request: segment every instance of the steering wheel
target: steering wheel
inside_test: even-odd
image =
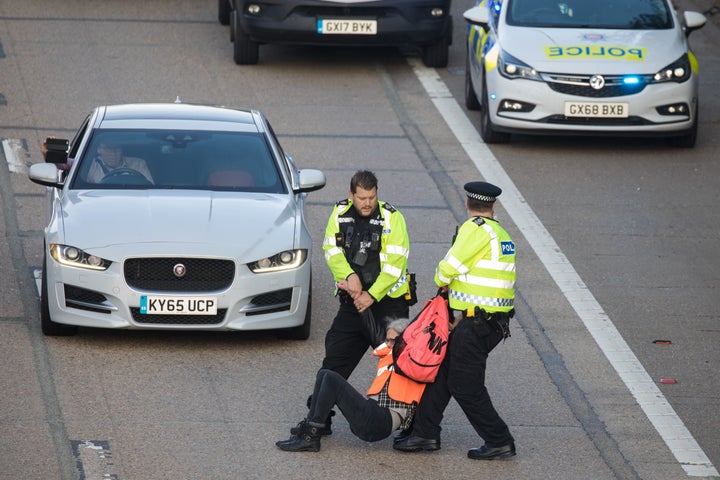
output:
[[[103,184],[126,183],[133,184],[144,184],[148,185],[152,183],[140,172],[134,169],[126,167],[121,167],[108,172],[99,182]]]

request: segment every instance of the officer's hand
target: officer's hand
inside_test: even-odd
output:
[[[354,301],[359,297],[362,292],[362,284],[358,275],[353,273],[346,280],[347,286],[345,289]]]
[[[366,291],[362,291],[360,295],[355,299],[354,298],[354,303],[359,313],[361,313],[373,305],[374,301],[373,297]]]

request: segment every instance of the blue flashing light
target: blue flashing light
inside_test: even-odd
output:
[[[624,77],[623,79],[623,83],[627,85],[635,85],[640,83],[640,78],[636,76],[630,76],[628,77]]]
[[[488,96],[493,100],[497,99],[496,98],[496,94],[493,93]]]

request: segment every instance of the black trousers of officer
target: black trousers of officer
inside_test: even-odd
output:
[[[486,322],[474,324],[473,319],[463,318],[450,334],[447,354],[434,383],[427,386],[421,399],[413,421],[412,434],[424,438],[439,440],[443,415],[451,397],[454,397],[475,430],[489,447],[500,447],[515,442],[507,425],[499,415],[493,405],[485,384],[485,373],[488,354],[502,340],[503,336]]]
[[[338,311],[325,338],[325,357],[322,363],[322,369],[328,369],[339,373],[343,378],[348,379],[371,345],[371,341],[368,331],[363,326],[362,318],[351,299],[347,301],[341,301]],[[385,297],[370,307],[376,321],[381,321],[386,325],[392,319],[409,317],[409,308],[405,299],[401,296],[400,298]]]

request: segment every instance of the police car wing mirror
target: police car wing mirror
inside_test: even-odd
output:
[[[707,18],[703,14],[696,12],[691,11],[687,11],[683,14],[685,22],[685,36],[688,37],[692,31],[697,30],[701,28],[706,24]]]
[[[324,174],[322,171],[313,169],[303,169],[298,172],[298,188],[295,189],[296,193],[309,192],[321,189],[326,185],[326,179]]]
[[[489,12],[487,8],[479,6],[475,6],[467,10],[463,14],[463,16],[468,23],[478,26],[482,27],[486,27],[489,23]]]

